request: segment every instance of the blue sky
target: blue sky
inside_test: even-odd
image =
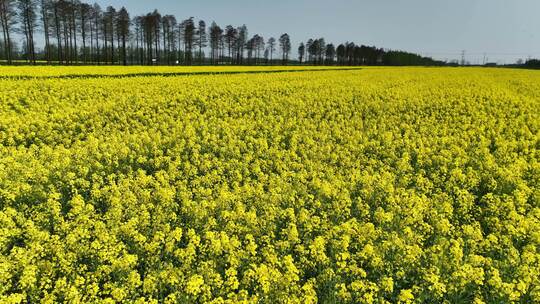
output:
[[[485,52],[489,61],[494,61],[510,63],[519,58],[540,57],[540,0],[534,0],[352,0],[334,0],[330,1],[314,0],[276,0],[270,1],[250,0],[232,0],[228,1],[208,0],[201,1],[157,0],[150,1],[118,0],[97,0],[101,6],[112,5],[116,7],[126,6],[132,15],[142,14],[157,8],[160,12],[173,14],[180,20],[191,16],[209,22],[214,21],[223,26],[229,24],[238,25],[247,24],[251,35],[256,33],[268,38],[288,31],[295,44],[311,37],[325,36],[327,42],[337,43],[350,40],[363,44],[374,45],[381,47],[411,51],[441,59],[454,59],[461,58],[461,51],[465,49],[466,59],[474,63],[481,62]]]

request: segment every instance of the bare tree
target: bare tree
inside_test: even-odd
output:
[[[308,42],[308,49],[307,49],[309,56],[309,60],[313,65],[317,65],[318,63],[321,46],[320,45],[320,40],[318,39],[310,39]]]
[[[225,30],[225,34],[224,40],[228,50],[228,54],[231,65],[233,62],[233,56],[232,51],[234,47],[237,37],[238,33],[236,29],[231,25],[227,25]]]
[[[133,20],[133,22],[132,22],[135,26],[135,44],[136,42],[135,51],[135,58],[137,63],[141,65],[143,65],[145,61],[144,58],[144,42],[143,44],[144,38],[143,34],[144,22],[144,16],[136,16]]]
[[[237,35],[235,43],[236,57],[236,63],[239,64],[243,64],[244,50],[246,43],[248,35],[248,30],[246,25],[245,24],[240,27],[237,28]]]
[[[258,64],[260,61],[261,56],[261,52],[264,51],[265,42],[263,37],[256,34],[253,38],[254,47],[255,55],[255,64]]]
[[[326,43],[324,38],[319,38],[317,41],[318,49],[317,47],[316,52],[317,60],[319,64],[323,64],[324,63],[324,59],[326,47]]]
[[[58,2],[52,2],[51,5],[52,5],[53,17],[54,23],[53,21],[54,35],[56,37],[57,43],[56,45],[57,49],[57,59],[59,63],[63,62],[62,38],[61,32],[60,11],[60,3]]]
[[[345,45],[343,44],[339,44],[336,50],[336,52],[338,63],[339,65],[343,65],[345,62],[345,58],[346,54]]]
[[[203,48],[207,47],[207,42],[206,23],[202,20],[200,20],[198,26],[196,34],[197,34],[197,39],[196,44],[198,47],[198,56],[199,64],[202,64],[204,59],[203,52]]]
[[[353,65],[354,63],[354,50],[356,46],[353,42],[347,42],[345,46],[346,52],[347,64],[349,65]]]
[[[20,30],[24,35],[25,39],[26,53],[27,60],[35,64],[36,60],[35,56],[34,41],[34,33],[37,26],[37,15],[35,9],[38,5],[37,0],[17,0],[18,14],[20,18],[21,24]]]
[[[153,64],[154,60],[159,62],[159,52],[158,48],[159,44],[159,39],[160,25],[161,15],[156,11],[155,11],[146,15],[142,18],[143,26],[142,24],[143,32],[143,39],[145,46],[146,52],[145,56],[147,60],[148,64]]]
[[[100,45],[99,40],[100,42],[100,28],[102,16],[102,11],[100,6],[97,3],[93,5],[92,10],[91,16],[92,18],[92,28],[91,33],[95,33],[93,35],[95,42],[94,51],[95,49],[95,57],[94,61],[98,64],[101,62],[100,55]]]
[[[193,17],[191,17],[183,21],[183,30],[184,48],[184,52],[185,60],[188,65],[192,64],[193,52],[193,48],[195,37],[195,27],[193,19]]]
[[[326,45],[325,55],[326,57],[326,64],[331,65],[335,64],[334,63],[334,60],[336,56],[336,50],[334,45],[330,43]]]
[[[305,61],[309,63],[310,62],[313,60],[314,52],[314,48],[313,43],[314,45],[314,41],[313,39],[309,39],[306,43],[305,48],[305,50],[307,57]]]
[[[163,29],[163,38],[164,52],[167,58],[167,63],[170,64],[174,60],[175,62],[177,53],[176,50],[176,32],[177,22],[176,18],[172,15],[167,15],[163,17],[162,25]]]
[[[255,44],[255,40],[252,38],[246,42],[247,58],[247,60],[248,64],[252,64],[252,59],[254,56]]]
[[[281,49],[282,51],[282,56],[283,64],[287,64],[288,58],[289,58],[289,54],[291,50],[291,46],[290,37],[286,32],[285,34],[281,35],[279,40]]]
[[[49,22],[50,18],[49,17],[50,1],[48,0],[41,0],[41,6],[40,4],[41,14],[41,20],[43,24],[43,29],[45,46],[44,50],[45,52],[45,57],[47,61],[47,63],[51,63],[51,54],[50,31],[50,26]]]
[[[122,61],[123,65],[127,65],[127,52],[126,47],[130,32],[130,25],[131,23],[129,14],[126,8],[122,7],[118,12],[116,19],[117,35],[121,41],[122,55]]]
[[[160,33],[160,26],[162,17],[160,13],[156,10],[152,13],[153,23],[153,27],[154,33],[153,38],[154,36],[154,41],[155,55],[156,63],[159,63],[161,58],[160,45],[161,36]]]
[[[4,53],[8,64],[11,64],[13,59],[13,43],[11,37],[11,31],[12,27],[15,23],[15,17],[16,15],[14,1],[12,0],[0,0],[0,26],[2,27],[4,46]]]
[[[85,3],[81,3],[78,10],[79,16],[79,23],[81,35],[83,46],[82,45],[83,59],[83,63],[88,63],[89,51],[87,48],[87,43],[89,28],[90,27],[91,13],[92,8],[89,4]]]
[[[223,30],[214,22],[212,22],[212,23],[209,30],[210,37],[211,59],[214,65],[215,64],[216,64],[219,58],[219,51],[221,43],[221,39],[223,32]]]
[[[79,60],[78,54],[77,39],[77,12],[79,7],[79,3],[78,0],[71,0],[71,1],[68,6],[69,11],[70,33],[70,47],[71,47],[73,51],[73,58],[77,64]],[[72,47],[71,46],[71,41],[73,42],[73,46]]]
[[[298,48],[299,61],[301,65],[302,64],[305,54],[306,47],[305,46],[303,42],[301,42]]]
[[[268,47],[270,62],[271,64],[273,59],[273,54],[275,50],[276,44],[276,39],[274,37],[270,37],[272,38],[269,38],[267,43]]]
[[[180,45],[181,44],[177,44],[179,33],[176,29],[177,29],[178,25],[178,23],[175,17],[171,15],[170,25],[170,29],[167,34],[168,45],[172,60],[174,60],[175,64],[178,63],[178,52]]]
[[[106,47],[107,49],[107,44],[111,49],[106,51],[107,56],[111,64],[115,64],[115,47],[114,43],[115,33],[115,26],[116,10],[113,6],[108,6],[103,16],[103,27],[104,31],[103,36],[105,40]]]
[[[186,20],[182,20],[182,21],[178,23],[178,29],[176,33],[176,36],[178,48],[178,58],[180,63],[185,64],[187,63],[188,57],[186,53],[186,42],[185,38],[186,30],[186,26],[189,22]],[[188,32],[188,36],[190,34],[189,30]]]

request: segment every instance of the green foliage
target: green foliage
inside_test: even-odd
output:
[[[540,74],[530,70],[370,68],[357,71],[337,71],[272,74],[159,77],[0,80],[0,302],[27,303],[187,303],[475,303],[540,302]]]

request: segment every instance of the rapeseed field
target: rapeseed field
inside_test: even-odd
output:
[[[382,68],[264,73],[269,68],[130,68],[86,67],[40,68],[0,68],[0,303],[521,303],[540,302],[540,71],[476,68]],[[216,72],[220,71],[257,71],[249,74],[169,75],[163,73]]]

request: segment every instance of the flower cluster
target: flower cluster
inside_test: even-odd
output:
[[[268,74],[202,75],[174,77],[0,79],[0,301],[11,303],[192,303],[469,303],[540,302],[540,73],[533,71],[463,68],[369,68],[360,70]]]

